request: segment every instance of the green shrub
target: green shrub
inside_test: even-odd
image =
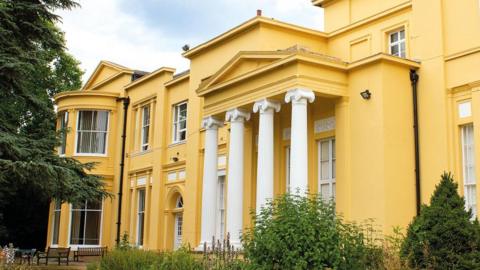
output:
[[[164,252],[160,253],[151,251],[140,250],[135,248],[129,248],[127,249],[117,249],[109,253],[98,262],[94,263],[88,265],[88,270],[133,270],[131,269],[140,270],[169,270],[173,269],[180,270],[201,270],[203,269],[201,261],[196,259],[187,249],[183,248],[173,252]]]
[[[163,256],[158,253],[150,251],[146,251],[132,248],[133,249],[123,250],[117,249],[110,252],[105,256],[97,263],[90,264],[87,269],[90,270],[98,269],[99,270],[129,270],[133,269],[144,270],[151,269],[151,267],[162,260]]]
[[[420,215],[414,218],[407,231],[407,235],[401,249],[402,258],[405,259],[410,266],[416,268],[439,269],[480,269],[480,227],[477,220],[471,221],[471,212],[465,210],[465,203],[463,198],[459,196],[457,190],[458,186],[452,178],[451,174],[444,173],[441,177],[441,181],[437,186],[435,191],[431,198],[430,206],[423,206]]]
[[[342,217],[336,216],[333,203],[326,202],[318,196],[309,197],[286,194],[267,204],[255,218],[255,226],[244,234],[242,238],[246,260],[249,264],[249,269],[322,269],[326,268],[339,269],[373,269],[380,268],[382,263],[382,250],[375,239],[375,232],[370,225],[365,227],[343,221]]]

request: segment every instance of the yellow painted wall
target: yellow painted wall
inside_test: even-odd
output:
[[[194,247],[199,246],[202,196],[216,196],[202,193],[204,134],[200,119],[211,114],[224,120],[226,111],[238,106],[250,110],[256,100],[267,97],[282,102],[281,111],[274,117],[274,194],[283,194],[286,189],[286,150],[290,143],[288,136],[291,114],[290,104],[283,103],[286,91],[296,88],[308,88],[316,94],[316,101],[308,106],[308,181],[311,192],[318,192],[318,141],[332,137],[336,139],[336,164],[337,210],[350,220],[361,221],[372,217],[386,234],[395,226],[406,226],[416,213],[412,93],[409,77],[409,69],[417,69],[420,77],[418,89],[421,171],[421,200],[426,204],[443,170],[452,171],[459,182],[461,194],[463,181],[460,129],[463,124],[480,125],[480,98],[478,68],[480,64],[480,9],[478,1],[372,0],[338,0],[325,3],[326,33],[299,27],[262,17],[257,17],[185,53],[190,62],[190,72],[175,76],[172,68],[162,68],[131,83],[132,70],[103,60],[83,90],[60,94],[56,98],[59,113],[68,109],[70,116],[66,156],[74,156],[76,121],[77,111],[81,109],[102,109],[110,111],[108,150],[105,157],[78,156],[78,160],[100,162],[92,173],[104,175],[108,190],[118,193],[123,106],[118,97],[129,97],[131,102],[128,111],[121,233],[127,232],[133,244],[136,240],[137,225],[138,189],[146,189],[145,235],[143,248],[161,250],[174,248],[174,216],[183,212],[183,241]],[[245,228],[251,225],[250,210],[255,206],[256,190],[258,115],[252,113],[252,119],[245,123],[245,168],[243,214]],[[101,245],[114,246],[116,234],[117,197],[104,201]],[[188,101],[186,142],[173,144],[172,139],[173,105]],[[405,28],[407,60],[388,56],[388,33]],[[149,149],[143,152],[140,147],[141,108],[147,105],[151,108]],[[64,203],[61,214],[60,245],[67,246],[70,232],[70,207]],[[229,124],[219,129],[219,156],[228,160]],[[315,122],[333,116],[336,124],[333,130],[316,132]],[[458,104],[472,102],[472,116],[464,119],[458,118]],[[480,128],[475,128],[476,155],[480,156]],[[52,237],[52,207],[49,217],[48,244]],[[373,95],[366,101],[359,94],[367,88]],[[175,208],[177,196],[183,196],[184,208]],[[228,171],[228,163],[218,167]],[[475,166],[480,167],[479,157]]]

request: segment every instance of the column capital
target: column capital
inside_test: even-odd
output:
[[[244,109],[236,108],[228,111],[227,110],[226,117],[226,121],[233,122],[241,122],[248,121],[250,118],[250,113]]]
[[[208,117],[204,117],[202,121],[202,127],[206,129],[216,129],[219,127],[223,126],[223,122],[216,118],[212,116],[206,116]]]
[[[315,96],[312,90],[298,88],[296,89],[289,90],[285,96],[285,101],[286,103],[293,102],[291,103],[307,102],[311,103],[315,100]]]
[[[264,99],[257,101],[254,103],[253,110],[254,113],[261,112],[259,113],[264,113],[268,111],[272,111],[279,112],[281,108],[281,104],[278,102],[274,100],[267,99]]]

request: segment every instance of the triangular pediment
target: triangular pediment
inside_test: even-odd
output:
[[[117,64],[107,61],[101,61],[96,68],[83,87],[82,90],[94,89],[96,85],[98,85],[108,81],[115,78],[121,74],[128,73],[133,73],[133,70]]]
[[[270,52],[241,52],[236,55],[214,74],[210,77],[202,82],[198,90],[196,91],[201,91],[204,89],[210,88],[228,81],[230,81],[260,69],[271,64],[276,61],[280,60],[289,56],[292,52],[278,51],[274,51]]]

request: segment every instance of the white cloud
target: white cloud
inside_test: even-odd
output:
[[[63,19],[63,23],[59,26],[66,32],[67,46],[72,54],[82,62],[81,66],[86,72],[84,79],[88,78],[100,60],[109,60],[128,67],[147,71],[151,71],[163,66],[175,67],[178,72],[189,68],[189,62],[181,56],[181,46],[189,41],[182,40],[186,37],[199,41],[205,41],[220,33],[213,31],[205,31],[201,33],[179,33],[175,36],[164,34],[162,32],[172,33],[171,29],[162,29],[163,23],[152,25],[156,18],[144,18],[137,12],[130,11],[118,0],[84,0],[80,2],[83,7],[68,11],[59,12]],[[255,9],[263,9],[265,16],[317,29],[323,29],[323,12],[319,9],[312,6],[310,0],[228,0],[228,7],[231,7],[237,18],[225,18],[226,21],[243,21],[255,15]],[[149,8],[164,6],[153,12],[154,16],[166,16],[165,12],[171,12],[164,7],[170,5],[163,0],[158,0],[157,6],[150,4]],[[225,4],[224,0],[203,0],[206,6],[220,3]],[[226,30],[232,26],[227,23],[222,29]],[[142,1],[137,1],[135,5],[143,5]],[[209,8],[203,8],[200,12],[207,12]],[[175,27],[174,23],[163,27]],[[203,19],[210,17],[203,15]],[[172,13],[167,15],[172,18]],[[188,18],[194,22],[194,18]]]

